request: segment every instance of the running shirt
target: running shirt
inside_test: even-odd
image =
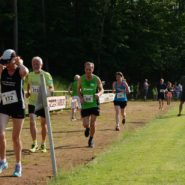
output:
[[[116,81],[114,84],[114,88],[116,92],[115,93],[114,101],[119,101],[123,102],[127,101],[126,88],[125,84],[122,80],[121,84],[118,84]]]
[[[1,104],[6,107],[12,107],[10,106],[15,105],[17,106],[21,108],[19,109],[24,109],[25,107],[24,96],[23,81],[20,76],[19,72],[19,68],[17,67],[13,75],[10,76],[8,73],[8,70],[5,68],[2,73],[1,76]]]
[[[77,85],[78,83],[76,79],[72,84],[72,96],[78,96],[77,87]]]
[[[27,77],[27,83],[31,84],[30,85],[31,94],[30,95],[28,104],[30,105],[34,105],[36,104],[39,91],[40,85],[41,85],[40,78],[40,74],[44,74],[45,79],[47,88],[49,86],[53,86],[53,80],[50,74],[51,73],[46,72],[43,70],[42,69],[40,73],[30,72]]]
[[[158,94],[165,94],[166,90],[166,88],[167,88],[165,84],[163,83],[164,84],[159,84],[158,87]]]
[[[83,96],[84,102],[83,104],[82,102],[82,109],[86,109],[96,107],[98,107],[98,103],[95,97],[95,95],[97,92],[98,85],[97,80],[98,77],[95,75],[94,74],[92,80],[87,80],[85,75],[82,75],[81,78],[81,92]]]

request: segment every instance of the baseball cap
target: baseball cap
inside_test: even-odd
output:
[[[9,62],[12,58],[16,56],[16,52],[15,51],[11,49],[8,49],[4,51],[2,57],[1,55],[0,62],[1,64],[5,64]]]

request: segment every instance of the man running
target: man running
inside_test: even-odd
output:
[[[90,62],[86,62],[84,66],[85,74],[81,76],[81,77],[78,82],[78,95],[80,98],[82,106],[81,114],[83,122],[83,125],[85,129],[85,137],[89,137],[88,144],[88,146],[92,148],[94,146],[94,142],[93,140],[95,132],[96,121],[97,115],[98,117],[100,112],[99,107],[99,101],[98,103],[99,98],[103,93],[104,91],[102,83],[99,77],[93,74],[94,68],[94,63]],[[90,138],[89,136],[90,134]]]
[[[0,70],[1,82],[1,91],[0,114],[0,174],[4,170],[8,168],[8,164],[6,158],[6,146],[5,129],[10,117],[12,118],[13,124],[12,137],[15,156],[16,161],[15,170],[13,174],[14,177],[18,177],[22,176],[21,153],[22,151],[21,132],[24,120],[25,114],[24,89],[23,91],[23,81],[25,77],[29,72],[27,68],[23,65],[23,61],[20,57],[16,56],[15,50],[9,49],[5,50],[1,58]]]
[[[79,111],[81,110],[81,105],[79,95],[78,97],[77,87],[78,79],[79,81],[80,77],[79,75],[75,75],[74,78],[74,80],[70,85],[68,89],[68,92],[72,95],[71,106],[71,111],[72,109],[71,116],[71,120],[74,121],[76,120],[76,114],[77,106]]]
[[[157,88],[158,90],[158,94],[159,108],[161,110],[163,110],[165,95],[165,94],[167,90],[166,84],[164,83],[164,79],[162,78],[161,77],[160,82]]]
[[[182,86],[182,92],[180,97],[180,101],[179,110],[178,116],[181,116],[182,108],[183,110],[183,105],[185,101],[185,76],[182,76],[180,82]]]
[[[32,66],[33,72],[31,72],[28,74],[27,81],[27,90],[26,97],[29,98],[28,103],[28,109],[30,121],[30,131],[33,142],[30,150],[31,152],[35,152],[39,149],[37,141],[37,137],[36,118],[36,114],[34,113],[38,113],[37,114],[39,117],[40,115],[42,140],[40,149],[42,152],[46,152],[46,143],[47,127],[44,110],[40,110],[36,112],[35,112],[35,108],[38,97],[39,90],[41,83],[40,78],[40,74],[44,74],[45,79],[46,81],[46,85],[48,89],[50,92],[54,90],[53,81],[53,80],[50,74],[49,73],[42,70],[43,64],[43,63],[42,59],[38,56],[32,58]]]

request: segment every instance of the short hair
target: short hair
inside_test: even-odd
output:
[[[124,77],[122,72],[116,72],[115,76],[116,75],[117,76],[118,75],[122,77]]]
[[[94,63],[92,62],[87,61],[86,63],[85,61],[84,67],[88,66],[92,66],[94,69]]]
[[[81,76],[77,74],[74,76],[74,80],[78,80],[80,77]]]
[[[42,63],[43,65],[43,61],[41,57],[37,56],[36,56],[32,58],[32,62],[35,60],[39,61],[41,65]]]

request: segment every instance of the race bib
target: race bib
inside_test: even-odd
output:
[[[122,92],[118,93],[117,94],[117,98],[120,99],[124,97],[124,93]]]
[[[163,93],[166,91],[163,89],[161,89],[160,92]]]
[[[32,86],[31,89],[32,94],[33,93],[37,93],[38,95],[39,91],[39,86]]]
[[[3,93],[2,94],[2,101],[3,105],[5,105],[14,103],[18,102],[17,94],[15,90],[11,91]]]
[[[85,102],[92,103],[93,101],[93,95],[84,95],[83,97]]]

